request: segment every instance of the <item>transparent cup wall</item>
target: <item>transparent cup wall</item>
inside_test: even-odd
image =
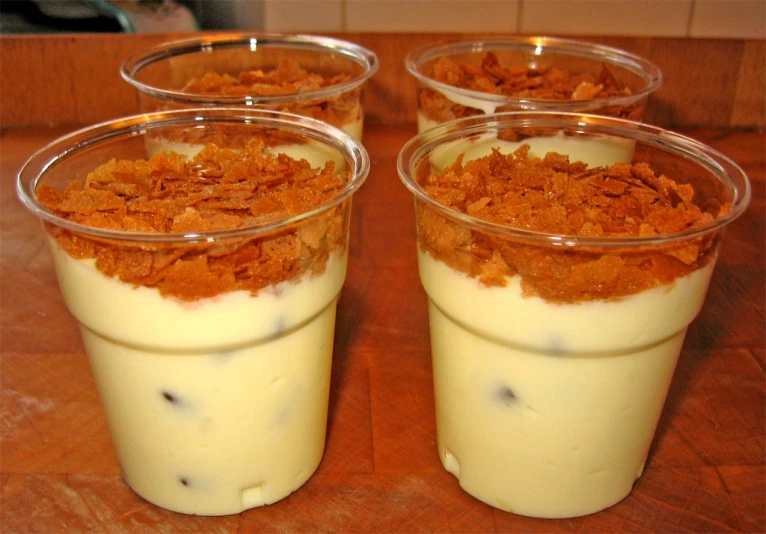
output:
[[[642,121],[647,106],[648,98],[662,83],[662,74],[655,65],[640,57],[621,50],[592,43],[546,37],[520,37],[515,39],[501,39],[426,45],[412,51],[405,61],[407,69],[416,79],[416,90],[418,106],[418,123],[420,132],[443,122],[474,115],[513,111],[535,111],[582,112]],[[631,94],[587,100],[546,100],[497,95],[468,89],[458,89],[434,79],[434,66],[441,58],[449,58],[457,64],[479,66],[488,51],[495,54],[500,65],[507,69],[516,66],[559,69],[570,74],[589,74],[598,79],[602,68],[606,67],[620,86],[629,88]]]
[[[517,514],[539,517],[573,517],[597,512],[622,500],[641,476],[688,325],[702,306],[718,252],[722,228],[742,212],[750,199],[747,178],[733,162],[697,142],[647,126],[596,116],[534,113],[476,117],[442,125],[410,141],[400,153],[399,172],[405,185],[414,193],[420,278],[428,297],[435,395],[438,454],[445,469],[455,475],[464,491],[493,506]],[[582,143],[630,144],[634,149],[623,155],[631,161],[645,161],[657,172],[695,186],[698,204],[713,213],[730,201],[732,210],[709,226],[687,234],[641,238],[588,238],[527,232],[480,220],[437,204],[422,190],[430,175],[447,164],[439,150],[446,145],[463,143],[467,151],[488,137],[520,139],[527,133],[537,140],[567,138]],[[574,281],[580,266],[618,258],[627,263],[668,260],[690,248],[709,251],[699,268],[658,287],[616,298],[606,296],[572,302],[550,300],[547,295]],[[537,296],[525,294],[519,274],[505,277],[505,285],[488,285],[480,281],[483,266],[495,253],[519,269],[525,264],[541,266]],[[595,277],[591,287],[609,287],[609,280]],[[547,269],[550,280],[540,274]]]
[[[137,89],[141,111],[152,111],[207,106],[248,106],[290,112],[322,120],[345,130],[360,141],[363,127],[362,91],[365,82],[378,70],[378,60],[374,53],[353,43],[319,36],[262,35],[257,36],[232,35],[174,42],[143,51],[125,61],[121,71],[122,77]],[[281,60],[292,60],[307,72],[330,78],[341,75],[348,78],[336,86],[284,94],[259,94],[254,90],[235,95],[203,95],[185,92],[184,88],[190,80],[198,79],[208,73],[227,74],[235,78],[242,72],[261,71],[268,73],[276,69]],[[274,92],[273,86],[263,90]]]
[[[343,132],[307,118],[252,110],[192,110],[126,118],[63,138],[34,156],[20,175],[19,193],[27,206],[43,220],[64,301],[78,322],[126,483],[151,503],[174,511],[202,515],[226,515],[279,501],[304,484],[316,469],[324,452],[336,304],[345,278],[351,197],[364,180],[369,168],[366,154],[359,144]],[[156,151],[158,139],[176,139],[183,134],[202,143],[209,134],[219,139],[266,136],[274,141],[267,149],[275,153],[308,147],[308,157],[333,159],[345,185],[337,197],[311,211],[238,229],[180,234],[135,233],[81,226],[55,216],[39,203],[34,193],[42,183],[60,190],[73,178],[80,178],[111,159],[145,159]],[[155,270],[167,278],[174,277],[184,291],[205,293],[207,285],[250,269],[255,277],[287,261],[293,274],[251,282],[261,289],[217,291],[189,300],[141,282]],[[126,272],[111,274],[112,264],[132,267]],[[286,260],[281,251],[288,245],[294,253]]]

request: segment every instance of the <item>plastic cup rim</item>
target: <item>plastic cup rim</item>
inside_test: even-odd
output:
[[[732,159],[720,152],[690,137],[655,126],[630,120],[583,113],[540,111],[517,111],[475,116],[449,121],[412,137],[401,149],[397,158],[397,170],[401,181],[416,199],[450,218],[476,229],[531,243],[583,248],[656,247],[694,238],[722,228],[736,219],[746,210],[751,198],[751,188],[747,175]],[[707,225],[691,230],[654,236],[631,237],[566,235],[526,230],[486,221],[444,206],[427,194],[414,178],[414,167],[436,148],[444,143],[486,133],[510,125],[522,128],[559,127],[586,133],[599,134],[644,142],[693,160],[713,174],[727,187],[732,197],[730,210]],[[731,175],[722,165],[730,169]]]
[[[303,34],[259,33],[243,33],[224,33],[171,41],[143,50],[131,56],[123,62],[120,68],[120,76],[140,92],[157,99],[201,107],[217,105],[246,106],[263,106],[311,100],[323,100],[352,90],[360,86],[378,71],[379,65],[377,55],[369,49],[348,41],[324,36]],[[315,90],[279,95],[199,95],[155,87],[138,81],[135,76],[140,70],[157,61],[194,52],[209,51],[216,49],[246,47],[255,51],[259,46],[265,48],[279,46],[290,48],[313,48],[330,52],[350,59],[365,69],[362,73],[343,83]]]
[[[640,56],[621,49],[585,41],[545,36],[508,37],[506,38],[489,37],[476,40],[460,40],[426,44],[411,50],[405,58],[405,67],[410,74],[423,84],[442,93],[455,93],[463,97],[494,105],[498,107],[511,105],[522,110],[576,111],[586,109],[594,109],[610,106],[627,105],[647,97],[658,89],[663,81],[662,71],[655,64]],[[540,56],[546,48],[564,54],[586,57],[600,58],[611,65],[618,65],[640,76],[646,83],[646,87],[629,95],[622,95],[575,101],[526,98],[492,94],[454,86],[434,80],[420,72],[418,68],[421,62],[443,56],[449,50],[464,52],[482,52],[499,48],[536,50]]]
[[[367,178],[370,168],[369,156],[362,144],[342,129],[308,117],[291,113],[253,108],[195,108],[133,115],[85,127],[58,138],[35,152],[24,164],[17,175],[16,188],[17,196],[25,207],[43,221],[82,235],[119,242],[176,245],[217,242],[232,239],[252,238],[272,233],[312,218],[340,204],[358,190]],[[333,147],[353,164],[351,176],[342,191],[327,202],[309,211],[254,225],[234,229],[184,233],[151,233],[104,229],[76,223],[55,215],[36,199],[35,190],[45,174],[52,171],[57,164],[83,149],[120,136],[139,136],[151,131],[171,126],[212,124],[217,123],[234,123],[286,128]]]

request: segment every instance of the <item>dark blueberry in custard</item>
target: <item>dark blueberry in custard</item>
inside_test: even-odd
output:
[[[192,399],[183,396],[165,389],[160,391],[162,399],[169,404],[176,410],[184,410],[188,411],[194,409],[194,403]]]
[[[517,398],[513,391],[507,386],[500,386],[497,391],[497,397],[501,402],[507,406],[511,405],[517,401]]]

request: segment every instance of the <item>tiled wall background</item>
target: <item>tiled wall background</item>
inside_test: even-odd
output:
[[[204,28],[302,32],[469,32],[577,35],[766,39],[766,0],[218,0],[214,1],[196,0],[198,15]]]

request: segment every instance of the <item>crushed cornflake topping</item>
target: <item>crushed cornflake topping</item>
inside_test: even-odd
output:
[[[508,66],[501,65],[494,52],[487,52],[479,65],[459,63],[448,57],[442,57],[434,65],[430,77],[436,81],[456,87],[490,94],[530,99],[573,101],[632,95],[629,87],[619,84],[607,66],[603,64],[598,77],[585,73],[569,73],[558,68],[520,64]],[[419,97],[422,110],[429,118],[439,122],[478,114],[482,112],[453,102],[437,91],[422,87]],[[643,112],[643,104],[637,103],[629,106],[605,107],[600,113],[639,120]]]
[[[339,194],[345,186],[347,177],[338,174],[331,160],[321,169],[312,168],[306,160],[296,160],[284,154],[267,153],[262,139],[254,139],[239,151],[208,144],[192,159],[173,152],[159,152],[147,160],[112,160],[89,173],[84,179],[72,181],[63,192],[43,184],[36,191],[39,201],[56,215],[69,221],[97,228],[130,232],[155,233],[194,233],[245,228],[313,210]],[[299,277],[308,271],[317,274],[323,272],[330,253],[345,246],[343,232],[348,206],[340,205],[280,233],[253,239],[240,238],[186,246],[137,243],[130,245],[96,239],[48,224],[48,229],[63,250],[76,259],[95,258],[97,268],[106,275],[131,284],[157,288],[163,295],[191,301],[237,290],[256,292],[262,288]]]
[[[351,76],[345,73],[328,76],[305,70],[294,59],[280,58],[275,69],[243,71],[235,75],[226,73],[208,72],[197,78],[188,81],[181,91],[189,94],[233,96],[268,96],[287,95],[322,89],[342,84],[350,80]],[[321,100],[307,100],[278,104],[275,109],[297,113],[340,126],[361,119],[361,88],[356,88]]]
[[[705,226],[728,211],[729,205],[718,206],[713,214],[693,204],[694,192],[691,185],[677,183],[663,175],[657,176],[646,163],[629,164],[619,163],[610,166],[589,168],[584,162],[570,162],[567,156],[551,152],[543,158],[529,158],[529,145],[524,144],[513,153],[503,154],[495,150],[488,156],[464,163],[462,156],[442,173],[433,173],[422,186],[426,193],[444,206],[479,219],[519,229],[567,236],[650,237],[687,231]],[[714,258],[717,232],[663,246],[611,250],[594,247],[582,249],[539,245],[475,231],[423,204],[418,204],[420,246],[434,257],[488,285],[505,286],[508,276],[521,275],[523,292],[557,302],[572,302],[620,297],[665,284],[705,265]]]
[[[190,80],[183,88],[183,92],[199,94],[248,96],[246,95],[282,95],[315,90],[343,83],[351,79],[348,74],[339,74],[328,78],[317,73],[311,73],[302,68],[295,60],[280,58],[275,69],[268,71],[257,70],[240,72],[236,77],[229,74],[220,74],[213,72],[205,73],[202,77]]]
[[[169,141],[199,145],[215,144],[220,147],[239,149],[256,140],[269,147],[274,147],[292,144],[296,145],[305,144],[307,140],[306,136],[276,128],[264,128],[254,131],[250,128],[243,128],[240,124],[211,123],[199,128],[190,128],[186,126],[175,128],[163,128],[161,132],[147,132],[146,136],[149,142],[165,143]]]

